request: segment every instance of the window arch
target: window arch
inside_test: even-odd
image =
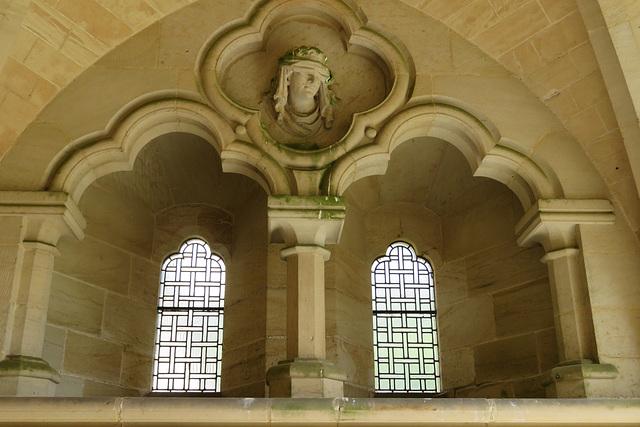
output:
[[[433,269],[427,260],[416,256],[415,250],[406,242],[394,242],[387,248],[386,255],[378,258],[372,263],[372,294],[374,341],[374,368],[376,393],[437,393],[441,391]]]
[[[169,256],[163,263],[161,273],[152,386],[153,392],[219,392],[222,348],[225,286],[225,265],[221,257],[211,253],[209,246],[203,240],[194,238],[185,242],[178,253]]]

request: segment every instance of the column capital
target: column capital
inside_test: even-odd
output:
[[[338,244],[346,215],[346,207],[344,197],[330,196],[268,196],[268,215],[270,238],[271,243],[284,243],[288,246],[311,245],[323,246],[327,244]]]
[[[21,216],[25,218],[26,229],[23,240],[27,242],[40,242],[48,245],[55,246],[61,236],[70,234],[79,239],[83,239],[86,222],[80,210],[69,194],[61,192],[33,191],[0,191],[0,216]]]
[[[524,247],[541,244],[548,253],[561,249],[577,247],[576,234],[576,226],[582,224],[613,224],[615,220],[613,205],[609,200],[601,199],[545,199],[536,201],[516,225],[517,244]]]
[[[581,251],[577,248],[573,247],[569,247],[548,252],[542,257],[540,261],[545,264],[554,261],[558,259],[570,257],[577,257]]]
[[[320,255],[324,261],[329,261],[331,252],[323,246],[313,245],[297,245],[295,246],[287,247],[281,250],[281,258],[286,260],[289,256],[308,253]]]

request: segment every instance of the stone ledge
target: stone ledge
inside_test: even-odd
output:
[[[328,398],[324,399],[204,398],[149,398],[0,398],[0,425],[29,426],[61,425],[68,426],[140,426],[144,425],[201,426],[235,425],[242,426],[283,425],[335,425],[347,424],[353,426],[441,426],[445,425],[486,426],[603,426],[636,425],[640,417],[640,399],[379,399]]]

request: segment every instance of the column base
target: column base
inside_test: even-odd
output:
[[[56,386],[60,381],[60,374],[43,359],[35,357],[19,355],[10,355],[0,362],[0,395],[9,396],[54,396]]]
[[[338,397],[344,397],[343,384],[346,379],[346,374],[340,367],[325,359],[311,358],[295,358],[281,361],[267,371],[266,377],[269,388],[269,397],[296,397],[305,398]]]
[[[616,379],[618,375],[617,369],[612,364],[597,364],[587,359],[581,359],[563,362],[557,365],[548,372],[543,380],[547,397],[552,398],[581,398],[606,397],[600,391],[603,385],[603,381]]]

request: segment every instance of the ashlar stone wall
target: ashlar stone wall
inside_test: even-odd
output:
[[[178,135],[148,145],[140,154],[133,171],[107,175],[91,185],[83,195],[80,207],[87,221],[86,237],[82,241],[62,240],[59,246],[62,255],[55,261],[44,356],[61,374],[63,380],[56,390],[59,396],[140,396],[150,392],[160,270],[166,256],[177,252],[184,241],[197,236],[208,242],[214,252],[223,257],[227,267],[222,390],[229,395],[264,396],[266,288],[264,280],[266,267],[266,195],[258,185],[241,176],[223,177],[215,150],[202,141]]]
[[[606,396],[617,397],[621,396],[636,397],[640,396],[640,356],[640,333],[640,286],[640,264],[638,260],[640,253],[640,246],[625,222],[618,218],[613,226],[599,227],[595,225],[585,225],[580,227],[579,238],[583,249],[587,283],[588,283],[599,363],[609,363],[615,366],[619,376],[613,381],[605,382],[600,386]]]
[[[515,224],[523,213],[519,200],[508,188],[492,180],[472,177],[459,152],[441,141],[418,139],[404,143],[393,153],[386,176],[365,178],[353,184],[346,193],[348,210],[342,241],[333,251],[328,282],[327,324],[335,328],[337,337],[333,356],[348,373],[349,392],[373,391],[371,303],[370,266],[374,259],[384,254],[389,244],[402,239],[413,245],[418,254],[428,259],[434,267],[443,391],[450,397],[545,397],[541,376],[558,362],[553,313],[547,268],[539,259],[545,254],[541,247],[521,248],[515,242]],[[354,319],[355,312],[367,321]]]
[[[247,200],[242,209],[235,214],[234,219],[232,255],[228,270],[225,306],[225,316],[222,370],[222,391],[225,396],[256,397],[266,397],[265,374],[266,370],[267,320],[267,252],[268,242],[266,204],[266,195],[257,187],[255,197]]]
[[[345,385],[345,396],[354,397],[368,397],[373,389],[373,346],[371,288],[371,264],[366,257],[366,235],[365,218],[347,198],[347,214],[340,243],[331,247],[332,254],[326,268],[327,358],[339,365],[347,373],[347,381]]]
[[[149,210],[129,204],[94,184],[85,194],[80,206],[88,220],[87,235],[82,241],[65,240],[60,243],[61,256],[56,259],[53,277],[44,355],[61,374],[63,380],[56,390],[59,396],[80,396],[137,395],[151,384],[149,374],[153,349],[159,274],[159,264],[151,260],[155,219]]]
[[[443,383],[456,390],[455,397],[544,397],[545,393],[541,383],[541,375],[553,367],[558,361],[552,303],[547,268],[540,260],[544,254],[542,247],[522,248],[516,244],[513,229],[521,214],[521,207],[511,192],[496,182],[484,181],[474,192],[453,205],[442,220],[444,255],[441,275],[436,275],[440,324],[443,366]],[[448,379],[449,372],[458,374]]]

